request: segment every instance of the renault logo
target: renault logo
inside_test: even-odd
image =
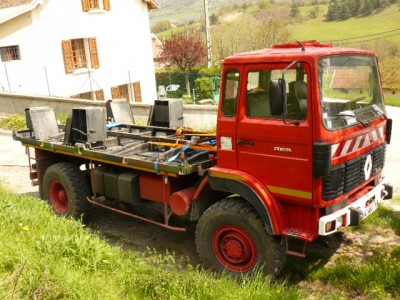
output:
[[[372,159],[371,155],[368,155],[365,162],[364,168],[364,172],[365,180],[368,180],[370,178],[372,169]]]

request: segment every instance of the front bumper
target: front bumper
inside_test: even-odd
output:
[[[386,191],[389,186],[382,181],[366,194],[357,200],[346,207],[339,210],[331,214],[324,216],[319,219],[319,227],[318,234],[324,236],[329,235],[342,229],[350,225],[357,225],[363,219],[367,217],[378,208],[379,202],[384,199],[384,198],[387,193]]]

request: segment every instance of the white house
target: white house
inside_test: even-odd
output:
[[[94,99],[129,98],[131,102],[139,102],[152,103],[156,98],[156,87],[151,34],[148,11],[159,7],[156,1],[150,0],[0,0],[0,91],[15,93],[73,97],[85,99]]]

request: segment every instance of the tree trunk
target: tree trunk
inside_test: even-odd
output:
[[[189,78],[189,72],[187,71],[185,71],[185,79],[186,85],[187,95],[191,95],[190,83]]]

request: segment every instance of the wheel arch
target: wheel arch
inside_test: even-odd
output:
[[[250,178],[247,174],[243,174],[232,176],[228,174],[223,175],[219,170],[218,174],[214,172],[209,174],[207,181],[207,183],[212,191],[218,191],[226,194],[233,195],[237,194],[251,204],[261,217],[261,218],[264,223],[268,233],[272,235],[280,235],[285,225],[282,208],[268,190],[267,187],[258,182],[255,178]],[[195,197],[195,202],[199,201]]]
[[[65,163],[70,162],[78,167],[88,162],[81,159],[72,157],[62,154],[52,152],[36,148],[34,148],[35,152],[35,158],[36,168],[38,173],[39,189],[39,194],[40,198],[44,199],[43,186],[44,176],[48,168],[53,165],[59,163]],[[90,189],[92,188],[90,179],[85,174],[85,179],[88,184]]]

